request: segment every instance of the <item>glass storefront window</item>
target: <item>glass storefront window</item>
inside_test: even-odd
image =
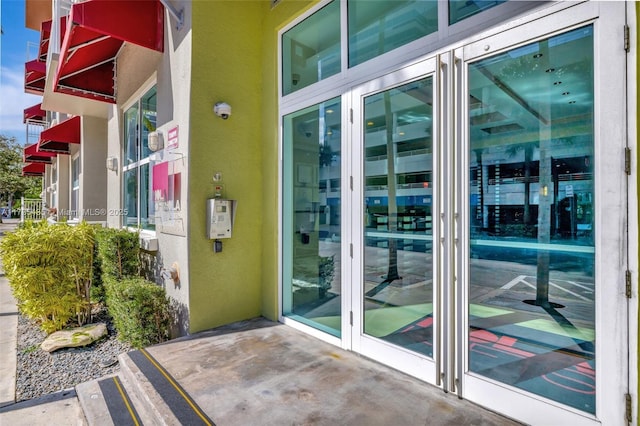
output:
[[[139,159],[137,137],[138,139],[138,106],[137,103],[129,108],[124,114],[124,127],[125,125],[124,133],[125,137],[124,142],[124,165],[129,165],[138,161]]]
[[[462,0],[449,0],[449,24],[452,25],[477,14],[485,10],[489,9],[507,1],[508,0],[478,0],[474,1]]]
[[[148,134],[151,132],[156,130],[157,100],[157,93],[155,88],[153,88],[143,96],[140,102],[141,106],[141,117],[142,121],[141,132],[141,158],[147,158],[152,152],[148,146]]]
[[[349,67],[355,66],[427,35],[438,31],[438,4],[436,0],[388,1],[352,0],[348,2],[349,54]]]
[[[433,34],[441,33],[439,37],[427,38],[422,48],[429,45],[438,48],[443,38],[451,38],[446,22],[440,25],[439,18],[439,7],[448,7],[448,26],[454,25],[508,1],[506,0],[481,0],[477,1],[453,0],[444,3],[437,0],[347,0],[345,9],[341,9],[341,1],[334,0],[282,34],[281,40],[282,56],[282,96],[288,95],[342,72],[341,52],[346,49],[348,53],[348,67],[353,68],[375,58]],[[342,38],[341,13],[346,10],[346,34]],[[506,17],[514,13],[506,11]],[[491,23],[481,23],[480,27]],[[479,27],[474,22],[474,28]]]
[[[148,147],[148,133],[156,130],[157,96],[157,88],[153,87],[147,92],[133,105],[124,112],[124,152],[123,207],[126,212],[124,225],[144,229],[155,229],[154,206],[151,187],[152,183],[151,172],[149,165],[149,156],[151,152]]]
[[[279,100],[282,164],[281,281],[281,313],[286,323],[371,358],[527,424],[553,418],[565,424],[585,422],[620,423],[623,401],[615,390],[623,387],[628,372],[621,357],[627,349],[628,330],[614,326],[628,321],[623,292],[609,281],[624,282],[627,236],[623,231],[629,213],[625,170],[608,165],[622,164],[622,150],[628,146],[624,49],[615,49],[614,30],[625,22],[625,5],[602,9],[593,1],[541,9],[537,2],[438,1],[438,32],[405,39],[407,44],[389,48],[381,21],[428,2],[341,0],[342,73]],[[319,102],[338,95],[347,111],[343,111],[342,174],[323,172],[318,159],[323,115]],[[341,281],[342,321],[337,306],[319,295],[320,257],[330,252],[323,243],[342,239]],[[342,218],[344,233],[328,240],[317,234]],[[335,217],[331,207],[341,201],[345,218]],[[325,331],[339,337],[339,324],[345,333],[339,341],[317,331]],[[378,45],[362,40],[377,37]],[[343,199],[329,200],[334,192]]]
[[[340,28],[340,1],[333,1],[282,35],[282,75],[283,95],[287,95],[305,87],[339,73],[341,69]]]
[[[341,246],[341,192],[340,187],[341,165],[341,109],[340,98],[335,98],[283,117],[284,150],[283,211],[283,314],[336,336],[340,336],[341,326],[341,270],[340,266]]]
[[[126,212],[124,226],[137,227],[138,225],[138,205],[137,201],[138,171],[137,167],[124,172],[124,176],[123,180],[124,184],[124,208]]]

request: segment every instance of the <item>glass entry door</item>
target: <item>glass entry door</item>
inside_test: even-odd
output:
[[[354,282],[360,283],[353,298],[359,303],[354,325],[363,333],[352,342],[357,350],[366,355],[397,367],[409,368],[411,373],[430,381],[436,381],[437,359],[436,352],[437,340],[434,335],[434,278],[436,270],[434,252],[434,152],[437,128],[434,124],[436,117],[436,86],[440,83],[436,70],[436,59],[431,59],[370,83],[355,91],[354,116],[362,118],[355,131],[362,147],[354,154],[358,157],[354,164],[354,210],[363,212],[353,216],[353,225],[358,235],[360,249],[356,256],[360,267],[354,269]]]
[[[610,29],[624,24],[624,5],[589,2],[494,35],[398,71],[354,89],[351,99],[354,118],[350,166],[353,179],[350,226],[355,248],[351,270],[353,326],[352,345],[356,351],[516,419],[533,424],[618,424],[624,421],[623,396],[626,391],[626,300],[619,286],[624,282],[626,205],[625,176],[619,161],[625,148],[624,54],[608,48]]]
[[[468,368],[470,372],[595,415],[596,401],[595,297],[597,292],[595,277],[595,188],[601,177],[594,173],[594,96],[594,27],[590,24],[470,63],[467,67],[468,97],[467,117],[468,123],[469,258],[468,263]]]
[[[618,41],[614,28],[624,26],[624,4],[589,2],[458,49],[454,54],[461,59],[458,71],[464,89],[460,93],[462,141],[456,166],[460,168],[462,219],[460,230],[464,243],[456,271],[463,279],[460,340],[465,352],[458,364],[462,395],[530,423],[574,424],[596,422],[607,424],[624,423],[623,397],[627,391],[626,328],[628,303],[619,287],[624,281],[626,204],[625,175],[621,162],[625,146],[625,50],[612,48]],[[526,34],[530,41],[513,45]],[[510,404],[497,403],[504,396]]]

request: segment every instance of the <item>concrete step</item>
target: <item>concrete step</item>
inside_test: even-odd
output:
[[[114,417],[120,414],[125,414],[129,407],[123,408],[123,399],[119,395],[105,396],[103,391],[106,381],[113,381],[115,376],[121,389],[121,393],[125,394],[129,401],[132,410],[137,414],[138,418],[134,421],[131,415],[126,416],[131,420],[129,424],[136,424],[137,420],[142,425],[162,425],[171,426],[180,424],[162,398],[156,391],[145,376],[127,354],[120,354],[119,359],[121,368],[118,374],[104,377],[77,385],[76,390],[77,396],[88,425],[102,426],[107,425],[122,426],[124,422]],[[115,416],[109,409],[115,410]]]
[[[89,425],[103,425],[107,426],[114,425],[109,412],[108,407],[99,385],[98,381],[103,379],[97,379],[77,385],[75,388],[78,400],[81,408]]]
[[[161,396],[131,358],[128,353],[124,353],[118,356],[120,364],[120,377],[142,419],[144,424],[155,425],[179,426],[181,424],[167,405]]]

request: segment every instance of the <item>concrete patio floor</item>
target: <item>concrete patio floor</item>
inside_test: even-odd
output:
[[[512,425],[516,423],[411,377],[382,365],[309,336],[288,326],[262,319],[255,319],[234,324],[148,348],[148,352],[170,373],[217,425],[264,425],[281,424],[304,425]]]

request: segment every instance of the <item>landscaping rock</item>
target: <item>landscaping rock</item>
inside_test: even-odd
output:
[[[40,349],[40,345],[46,337],[46,333],[40,329],[37,322],[29,320],[22,315],[18,315],[17,369],[16,380],[16,401],[24,401],[36,398],[66,389],[72,388],[81,383],[97,379],[107,375],[117,374],[120,370],[119,362],[106,368],[103,364],[103,360],[116,359],[119,354],[132,350],[130,344],[118,340],[118,334],[106,309],[100,306],[93,315],[94,323],[105,322],[107,325],[108,335],[90,345],[82,347],[64,348],[50,353]],[[4,424],[0,415],[0,425]]]
[[[41,347],[45,351],[50,352],[67,347],[76,347],[88,345],[101,338],[107,334],[107,328],[105,323],[98,323],[94,324],[90,324],[72,329],[58,331],[51,334],[42,342]]]

